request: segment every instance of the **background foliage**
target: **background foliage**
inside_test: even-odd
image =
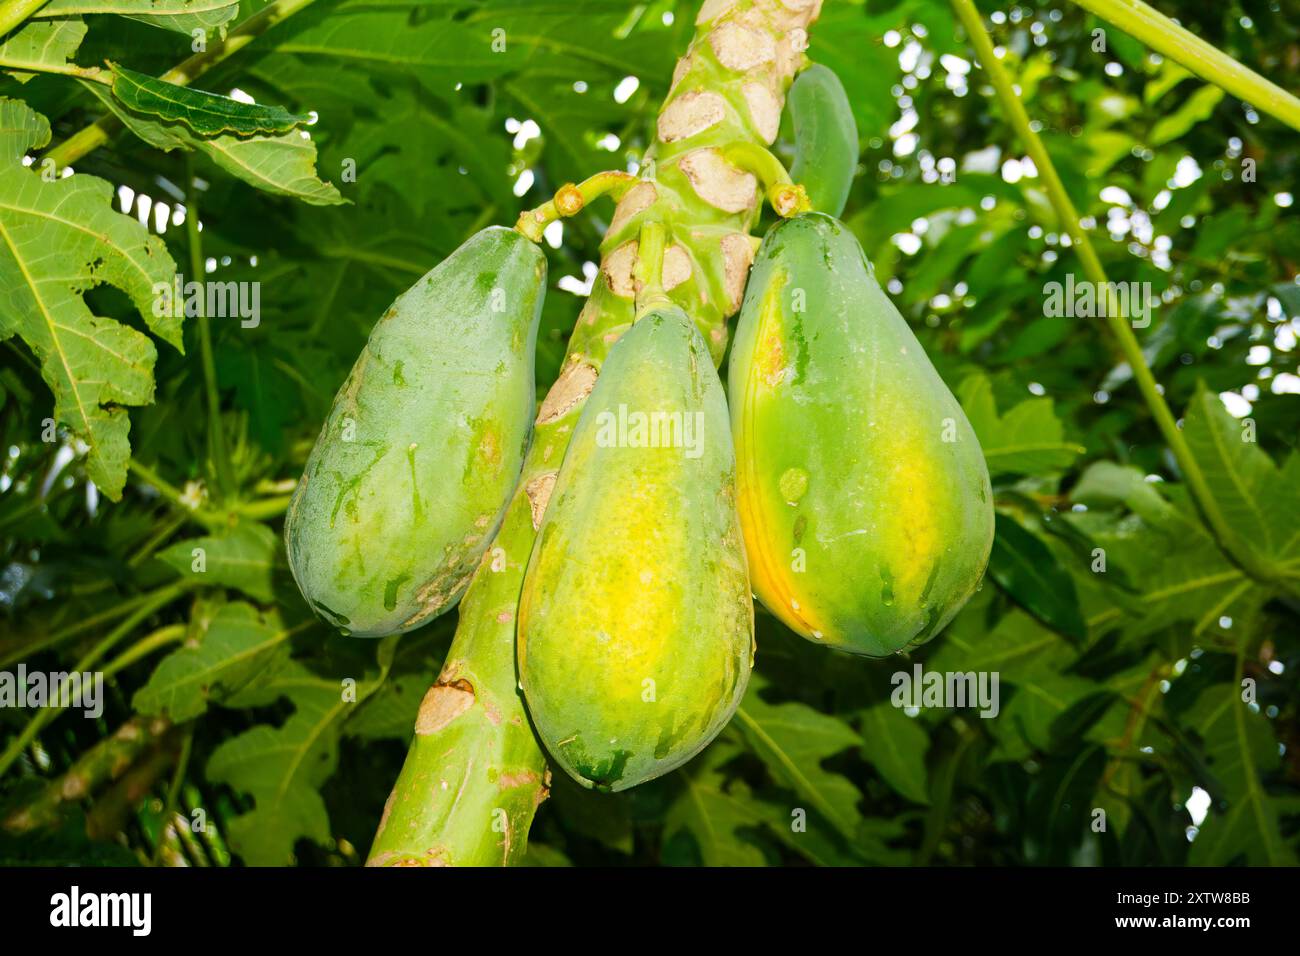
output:
[[[152,113],[146,81],[190,56],[190,28],[235,28],[264,4],[159,2],[137,17],[100,14],[96,0],[57,0],[0,47],[0,61],[119,66],[114,86],[64,75],[4,74],[0,185],[0,449],[0,668],[106,668],[110,701],[99,721],[24,711],[0,708],[0,737],[13,760],[0,784],[10,807],[28,807],[81,756],[133,739],[91,792],[65,797],[42,829],[3,840],[5,860],[354,865],[363,860],[425,689],[442,662],[454,614],[392,644],[345,640],[312,621],[285,570],[278,520],[329,403],[375,320],[403,289],[483,224],[512,221],[567,180],[635,163],[694,19],[695,3],[315,0],[191,85],[279,106],[253,138]],[[1065,2],[980,5],[1075,204],[1089,218],[1110,279],[1150,282],[1163,300],[1140,342],[1231,524],[1282,570],[1280,582],[1259,584],[1224,555],[1204,525],[1101,320],[1045,315],[1044,285],[1079,272],[1032,165],[1002,118],[949,7],[938,0],[828,0],[809,53],[838,71],[853,100],[864,154],[845,217],[982,438],[998,500],[997,542],[984,586],[946,633],[905,659],[870,663],[803,643],[759,610],[757,671],[742,711],[714,745],[680,771],[624,794],[595,796],[559,777],[534,826],[530,856],[537,864],[1294,864],[1300,826],[1300,604],[1300,429],[1297,135],[1106,27],[1104,53],[1093,48],[1098,21]],[[220,429],[208,428],[200,323],[152,319],[146,279],[193,271],[195,237],[208,279],[260,282],[261,323],[211,319]],[[1297,25],[1278,1],[1158,4],[1200,36],[1273,79],[1297,75]],[[548,248],[552,278],[538,351],[539,391],[553,381],[609,209],[600,205]],[[997,670],[1003,683],[1000,715],[890,706],[890,676],[919,662],[928,670]],[[17,163],[109,112],[121,125],[50,192]],[[32,208],[111,237],[95,246],[73,225],[33,231],[17,210]],[[71,362],[42,381],[39,362],[61,334]],[[110,736],[134,715],[159,718],[139,737]],[[206,832],[162,824],[201,809]],[[193,547],[208,551],[206,573],[191,573]],[[1239,707],[1242,679],[1254,681],[1255,705]],[[499,26],[508,48],[493,53],[486,38]],[[339,701],[345,678],[356,681],[356,702]],[[791,831],[794,809],[808,813],[807,832]]]

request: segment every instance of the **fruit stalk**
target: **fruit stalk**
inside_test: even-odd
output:
[[[521,862],[535,809],[547,797],[549,774],[518,689],[515,655],[515,622],[524,573],[568,440],[611,346],[633,323],[640,276],[661,273],[664,292],[696,321],[717,366],[726,348],[726,319],[739,308],[757,241],[750,236],[761,208],[758,178],[728,161],[723,152],[746,144],[765,149],[776,138],[784,97],[796,71],[805,65],[806,29],[820,10],[820,0],[706,0],[699,13],[695,37],[676,67],[668,96],[656,119],[656,142],[647,150],[639,181],[623,193],[601,247],[601,271],[575,326],[558,379],[543,400],[521,478],[502,525],[460,605],[460,621],[443,670],[422,703],[410,752],[384,811],[368,865],[509,865]],[[656,271],[639,267],[639,238],[644,222],[663,224],[666,248]]]

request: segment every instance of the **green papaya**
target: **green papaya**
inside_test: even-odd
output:
[[[755,593],[774,614],[802,636],[853,653],[880,658],[929,640],[949,622],[977,587],[990,553],[994,521],[990,483],[982,451],[963,411],[930,362],[905,321],[881,289],[857,240],[844,225],[828,215],[810,213],[779,223],[763,238],[741,310],[729,371],[729,396],[738,467],[739,507]]]
[[[840,215],[847,201],[859,159],[859,145],[856,123],[845,89],[835,72],[824,65],[814,64],[799,73],[786,99],[794,132],[795,153],[790,172],[791,179],[804,187],[814,210],[836,216]]]
[[[413,629],[457,602],[495,531],[517,481],[531,432],[535,402],[534,352],[546,278],[546,259],[537,246],[516,231],[495,226],[477,233],[400,296],[380,319],[336,398],[291,501],[284,529],[289,561],[297,585],[316,612],[348,634],[379,637]]]
[[[753,661],[753,608],[735,499],[734,459],[723,391],[705,341],[681,309],[669,307],[645,315],[613,346],[577,423],[541,521],[524,582],[519,608],[518,663],[525,699],[539,736],[555,761],[584,786],[609,791],[623,790],[672,770],[700,751],[724,726],[742,699]]]

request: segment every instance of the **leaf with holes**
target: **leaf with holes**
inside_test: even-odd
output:
[[[76,20],[63,20],[52,22],[30,22],[6,38],[0,45],[0,65],[20,83],[26,83],[40,72],[57,71],[67,66],[79,47],[86,33],[86,24]],[[32,70],[23,70],[24,65]]]
[[[177,269],[163,242],[136,221],[112,210],[113,188],[108,182],[85,174],[49,181],[20,162],[25,151],[44,146],[50,137],[48,122],[19,102],[0,99],[0,341],[19,334],[40,361],[42,376],[54,394],[56,420],[67,424],[88,446],[87,472],[96,485],[113,501],[121,496],[130,452],[126,406],[153,402],[155,347],[149,337],[122,323],[92,314],[82,294],[103,282],[123,290],[153,333],[181,351],[181,318],[155,314],[155,287],[170,287]]]

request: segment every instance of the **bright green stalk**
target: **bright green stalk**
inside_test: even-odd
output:
[[[35,14],[42,7],[50,0],[6,0],[0,7],[0,38],[2,38]]]
[[[1116,307],[1106,308],[1107,322],[1133,372],[1135,381],[1160,431],[1174,455],[1184,479],[1207,522],[1224,550],[1245,570],[1260,581],[1277,580],[1277,571],[1259,557],[1228,523],[1155,380],[1126,316]],[[1008,120],[1027,149],[1046,187],[1049,199],[1079,255],[1086,276],[1101,289],[1109,290],[1106,274],[1095,250],[1040,138],[1033,129],[1023,104],[1016,93],[1011,79],[995,53],[992,43],[973,0],[952,0],[953,7],[966,28],[979,60],[991,82]]]
[[[1172,21],[1141,0],[1073,0],[1076,4],[1118,27],[1150,48],[1176,62],[1203,79],[1300,131],[1300,99],[1284,90]]]
[[[203,296],[195,296],[196,315],[208,415],[208,450],[213,463],[222,499],[228,498],[236,488],[233,467],[227,451],[220,410],[220,402],[212,343],[210,319],[207,315]],[[185,223],[192,281],[200,282],[205,274],[199,226],[199,211],[192,156],[186,156],[187,186]]]
[[[136,627],[178,596],[184,590],[177,586],[156,591],[151,600],[141,606],[73,665],[69,672],[82,673],[88,671],[119,642],[130,634]],[[4,775],[22,752],[40,732],[47,725],[65,709],[57,706],[46,706],[38,711],[0,757],[0,776]]]
[[[152,604],[159,595],[166,595],[168,601],[184,592],[184,586],[173,584],[124,599],[116,604],[37,640],[17,646],[0,658],[0,668],[6,668],[25,658],[29,658],[64,643],[81,634],[90,631],[117,618],[127,614],[145,604]]]
[[[811,0],[795,11],[796,0],[742,0],[700,27],[675,75],[676,81],[656,127],[663,138],[648,150],[640,182],[626,190],[603,242],[601,272],[574,329],[560,376],[542,404],[519,484],[501,528],[460,605],[460,622],[442,673],[423,701],[407,760],[387,804],[368,861],[369,865],[507,865],[521,862],[535,809],[548,794],[548,772],[519,693],[515,659],[515,619],[527,561],[569,438],[611,346],[635,320],[636,275],[653,277],[659,266],[669,297],[696,320],[718,363],[726,347],[726,318],[738,309],[754,244],[749,234],[759,214],[759,182],[710,152],[744,142],[766,148],[753,129],[775,129],[783,95],[804,58],[790,48],[790,37],[813,21],[821,3]],[[736,64],[739,53],[721,27],[740,18],[772,41],[773,58],[735,70],[723,65],[717,51]],[[730,101],[721,120],[678,137],[696,119],[679,104],[683,94],[702,90]],[[662,224],[667,252],[649,271],[640,268],[638,240],[644,223]],[[751,114],[743,86],[766,80],[773,97],[759,123],[744,123]],[[652,225],[646,247],[659,244]]]

